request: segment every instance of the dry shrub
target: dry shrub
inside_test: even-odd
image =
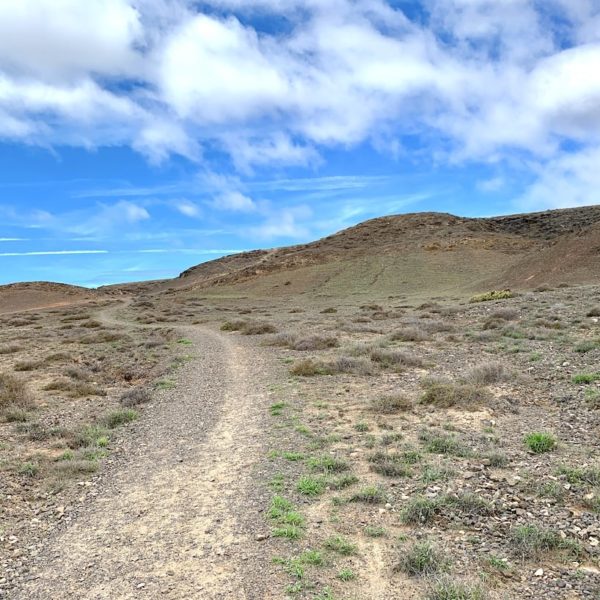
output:
[[[499,362],[489,362],[481,364],[470,369],[465,376],[466,381],[474,385],[489,385],[503,381],[509,378],[510,374],[505,365]]]
[[[273,325],[269,323],[265,322],[248,322],[240,329],[241,335],[261,335],[273,333],[277,333],[277,328]]]
[[[17,407],[22,408],[27,408],[32,406],[32,400],[23,381],[9,374],[0,373],[0,410]]]
[[[301,351],[306,351],[323,350],[331,348],[335,348],[339,346],[339,342],[338,338],[331,336],[322,336],[317,335],[299,340],[294,343],[292,347],[294,350]]]
[[[150,402],[152,398],[150,394],[147,389],[141,388],[137,388],[130,390],[122,395],[119,401],[122,406],[128,407],[132,407]]]
[[[90,335],[84,336],[78,340],[80,344],[90,345],[100,343],[106,343],[118,341],[123,340],[127,338],[127,336],[115,332],[107,331],[102,331],[94,335]]]
[[[512,308],[506,308],[499,308],[493,311],[490,315],[490,319],[497,319],[506,321],[510,321],[518,319],[519,314],[517,310]]]
[[[104,396],[108,395],[105,391],[92,384],[84,382],[75,382],[64,379],[60,380],[56,380],[46,385],[43,389],[46,391],[61,391],[66,393],[73,397],[96,396]]]
[[[93,329],[97,328],[101,328],[103,325],[102,323],[96,320],[91,320],[83,322],[78,326],[85,328]]]
[[[13,354],[21,351],[25,348],[17,344],[11,343],[12,344],[0,345],[0,355],[1,355]]]
[[[70,367],[66,369],[65,374],[72,379],[78,381],[87,381],[91,379],[91,374],[87,371],[79,367]]]
[[[486,389],[475,385],[467,384],[432,382],[425,382],[425,391],[421,399],[421,403],[435,406],[439,408],[450,408],[456,406],[467,408],[473,408],[489,400],[490,396]]]
[[[430,320],[421,322],[420,325],[425,331],[429,333],[450,332],[454,331],[454,327],[452,324],[439,320]]]
[[[371,399],[370,404],[371,410],[377,413],[384,414],[393,414],[393,413],[409,411],[412,409],[412,402],[409,398],[402,394],[390,394]]]
[[[45,363],[48,364],[55,362],[61,362],[72,361],[73,357],[65,352],[56,352],[53,354],[49,354],[44,360]]]
[[[409,353],[396,350],[375,349],[371,351],[370,357],[372,361],[378,363],[387,368],[418,367],[423,367],[424,365],[422,359]]]
[[[319,375],[325,375],[332,374],[331,370],[327,365],[320,361],[316,361],[312,359],[305,359],[295,363],[290,370],[290,374],[298,376],[307,377]]]
[[[296,335],[292,333],[288,332],[281,332],[268,340],[267,344],[271,346],[282,347],[292,347],[296,342]]]
[[[372,375],[374,371],[373,367],[370,361],[362,358],[343,357],[339,357],[329,366],[334,373],[343,373],[361,375]]]
[[[428,333],[425,329],[416,327],[405,327],[392,332],[389,337],[390,341],[413,342],[420,342],[429,340],[430,338]]]
[[[33,371],[39,368],[43,364],[39,361],[31,360],[29,361],[22,361],[16,362],[14,366],[14,370],[18,372],[26,372]]]
[[[600,305],[598,306],[596,306],[589,310],[587,314],[588,317],[600,317]]]

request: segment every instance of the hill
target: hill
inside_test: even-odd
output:
[[[465,218],[442,213],[418,213],[377,218],[311,243],[271,250],[261,250],[230,256],[196,266],[184,272],[172,286],[208,289],[215,287],[252,295],[305,293],[327,295],[351,294],[355,295],[434,294],[470,292],[494,287],[527,288],[543,285],[590,283],[600,278],[600,206],[586,207],[490,218]]]
[[[93,290],[81,287],[47,282],[29,282],[0,286],[0,314],[64,306],[96,299],[99,294]]]
[[[153,294],[195,292],[217,295],[279,296],[286,297],[302,294],[325,297],[350,296],[363,297],[463,295],[494,288],[529,289],[566,283],[574,285],[598,282],[600,278],[600,205],[576,208],[488,218],[466,218],[444,213],[426,212],[376,218],[310,243],[268,250],[257,250],[224,257],[192,267],[173,280],[151,281],[109,286],[96,291],[66,285],[41,282],[0,286],[0,313],[64,305],[124,294],[135,296]]]

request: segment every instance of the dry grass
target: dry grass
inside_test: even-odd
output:
[[[405,327],[392,332],[389,336],[389,341],[414,342],[419,342],[428,341],[430,338],[429,333],[425,329],[416,327]]]
[[[295,341],[291,347],[293,350],[302,351],[311,351],[322,350],[339,347],[339,342],[338,338],[331,336],[325,336],[315,335]]]
[[[275,333],[277,332],[277,328],[272,324],[264,322],[247,322],[240,328],[240,333],[243,335],[261,335]]]
[[[133,407],[150,402],[152,398],[150,394],[147,389],[141,388],[136,388],[131,390],[130,390],[122,395],[119,400],[120,404],[125,407]]]
[[[490,395],[485,388],[469,384],[460,384],[451,382],[445,383],[426,381],[424,383],[425,391],[421,398],[421,403],[434,406],[438,408],[446,408],[459,407],[467,409],[472,409],[476,408],[490,399]]]
[[[389,368],[396,368],[413,367],[420,368],[424,367],[424,361],[420,358],[411,353],[395,350],[375,349],[370,352],[371,361],[380,364],[384,367]]]
[[[4,373],[0,373],[0,410],[16,408],[29,408],[34,404],[25,384],[23,381],[9,374]]]
[[[404,412],[412,410],[413,404],[411,400],[403,394],[391,394],[377,397],[372,399],[370,403],[370,407],[372,411],[381,414],[392,414],[400,412]]]
[[[470,369],[465,376],[465,381],[476,386],[489,385],[501,382],[507,380],[511,374],[504,364],[497,362],[490,362],[486,363],[483,363]]]

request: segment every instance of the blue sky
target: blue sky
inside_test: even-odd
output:
[[[182,0],[60,0],[60,11],[53,0],[23,0],[0,5],[0,283],[28,280],[53,280],[89,286],[173,276],[192,265],[236,251],[306,242],[379,215],[430,210],[481,216],[599,203],[600,193],[600,0],[426,0],[422,2],[371,0],[217,0],[198,2]]]

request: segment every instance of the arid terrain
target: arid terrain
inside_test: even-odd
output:
[[[431,600],[600,599],[600,206],[555,212],[477,220],[432,214],[379,218],[309,245],[233,256],[194,267],[175,280],[115,286],[95,291],[39,283],[0,287],[0,598],[21,599],[85,598]]]

